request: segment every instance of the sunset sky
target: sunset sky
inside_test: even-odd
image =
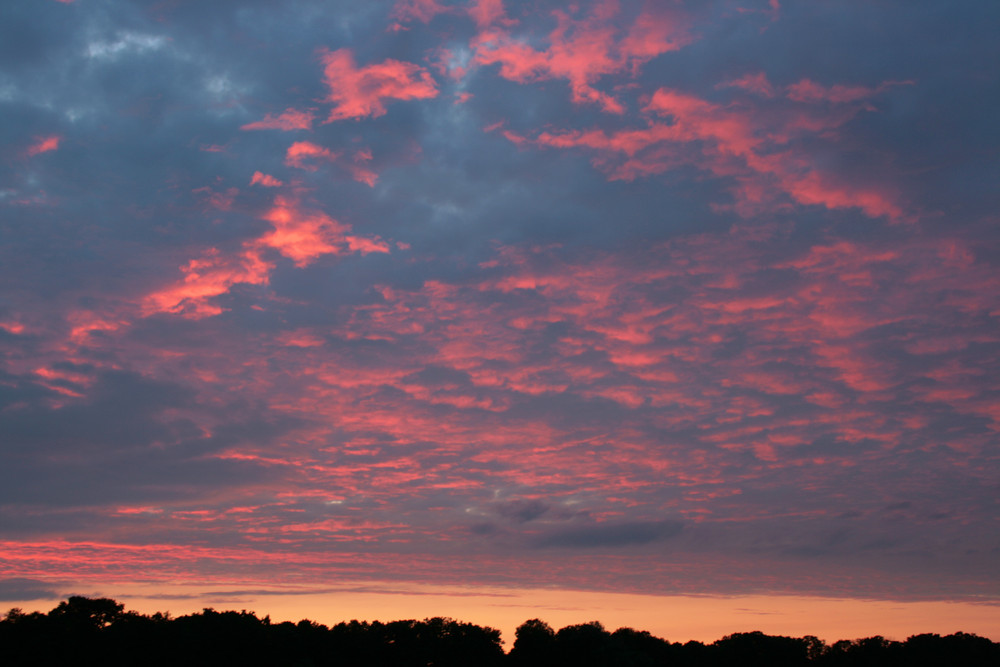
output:
[[[680,641],[757,628],[838,638],[837,618],[872,618],[871,633],[974,630],[1000,640],[1000,85],[1000,2],[749,0],[288,0],[15,0],[0,3],[0,606],[47,609],[68,594],[107,595],[155,609],[245,608],[325,621],[448,615],[505,628],[531,617],[626,624]],[[876,625],[904,607],[916,615],[901,628]],[[761,611],[734,620],[710,604]],[[800,624],[766,626],[774,613]]]

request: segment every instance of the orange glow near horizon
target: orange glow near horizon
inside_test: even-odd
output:
[[[388,621],[441,616],[501,629],[505,651],[513,645],[516,628],[527,619],[540,618],[556,630],[569,625],[599,620],[609,632],[623,626],[645,631],[673,642],[700,641],[708,644],[730,633],[760,631],[767,634],[799,637],[812,634],[829,643],[879,635],[899,642],[914,634],[933,633],[944,635],[962,631],[1000,641],[1000,605],[949,601],[899,601],[771,595],[707,596],[665,596],[554,589],[444,587],[393,582],[346,582],[317,593],[305,588],[254,589],[241,582],[228,587],[221,582],[211,585],[174,585],[110,584],[72,594],[111,597],[139,613],[170,612],[173,617],[199,612],[204,608],[246,610],[277,623],[307,619],[330,626],[348,620]],[[56,600],[10,601],[5,608],[18,607],[27,611],[47,611],[56,605]]]

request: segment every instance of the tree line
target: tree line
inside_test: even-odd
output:
[[[503,649],[499,630],[440,617],[382,623],[352,620],[329,627],[309,620],[275,623],[252,612],[206,610],[174,618],[168,613],[138,614],[112,599],[73,596],[47,613],[11,609],[0,621],[0,665],[188,666],[389,667],[654,667],[715,667],[876,666],[1000,665],[1000,643],[968,633],[914,635],[901,642],[877,636],[828,644],[813,636],[789,637],[753,632],[730,634],[710,644],[693,641],[673,643],[645,632],[624,627],[610,633],[598,622],[571,625],[556,631],[538,618],[527,621],[516,630],[516,639],[508,654]]]

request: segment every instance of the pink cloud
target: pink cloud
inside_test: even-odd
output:
[[[260,237],[255,243],[256,246],[273,248],[285,256],[293,260],[298,267],[306,266],[319,257],[329,254],[338,255],[346,251],[348,226],[340,223],[321,212],[304,210],[295,200],[280,196],[275,199],[275,205],[261,217],[273,225],[274,229]]]
[[[884,216],[891,220],[900,220],[905,213],[891,190],[877,185],[861,186],[838,181],[836,177],[814,171],[801,177],[786,173],[779,174],[782,178],[782,183],[786,190],[797,202],[809,205],[821,205],[827,208],[858,208],[871,217],[879,217]]]
[[[749,352],[709,371],[722,386],[772,397],[807,395],[818,405],[842,406],[844,392],[881,395],[895,391],[905,372],[893,363],[878,360],[863,334],[900,318],[897,313],[871,309],[871,288],[894,282],[865,278],[866,273],[919,269],[919,263],[899,265],[906,254],[875,248],[817,248],[791,265],[810,278],[805,285],[762,296],[742,296],[743,276],[770,269],[741,241],[727,242],[706,237],[675,242],[657,251],[679,268],[640,269],[608,258],[583,265],[552,264],[552,258],[533,260],[531,255],[510,255],[496,266],[510,267],[505,278],[482,282],[478,290],[500,290],[515,297],[510,310],[491,311],[461,306],[466,288],[435,283],[415,292],[386,291],[388,303],[369,312],[352,326],[367,338],[405,343],[407,332],[418,332],[421,340],[435,344],[433,359],[469,374],[477,386],[533,395],[572,387],[574,392],[604,397],[633,409],[660,396],[681,399],[668,385],[688,382],[678,363],[702,365],[710,361],[696,341],[724,341],[726,328],[737,326],[754,344]],[[535,332],[555,321],[587,336],[584,347],[570,346],[543,369],[520,366],[520,352]],[[873,429],[844,417],[841,424],[831,420],[825,427],[839,432],[846,439],[870,438],[888,442],[898,441],[898,427]],[[808,440],[805,422],[756,445],[769,460],[782,458],[779,448]],[[616,384],[606,384],[608,374],[593,367],[573,369],[579,350],[605,350],[618,372]],[[684,306],[666,308],[642,297],[646,285],[656,289],[676,288],[689,295]],[[768,399],[744,397],[737,400],[753,405],[742,419],[760,419],[776,413]],[[515,305],[524,291],[544,295],[545,310],[535,315]],[[717,399],[710,394],[684,397],[707,410],[718,410]],[[466,391],[462,400],[441,397],[456,406],[487,405],[485,396],[473,397]],[[406,392],[427,401],[438,401],[431,391],[410,386]],[[790,368],[789,357],[807,349],[811,357]],[[721,432],[705,434],[707,441],[720,442],[736,436]],[[562,382],[542,379],[556,370],[565,374]],[[934,396],[961,399],[966,394],[937,392]],[[503,408],[494,395],[489,409]],[[969,410],[980,409],[970,401]]]
[[[318,169],[317,161],[321,161],[333,163],[338,161],[340,154],[311,142],[303,141],[293,143],[286,151],[286,165],[314,172]],[[370,149],[362,149],[354,153],[353,162],[342,165],[351,175],[354,180],[364,183],[370,187],[374,187],[378,178],[378,173],[366,165],[372,158]]]
[[[129,322],[122,318],[112,314],[101,314],[86,310],[74,310],[67,315],[67,321],[70,327],[69,332],[69,337],[72,342],[78,344],[85,344],[89,341],[89,337],[95,332],[106,333],[118,331],[128,326]]]
[[[239,193],[238,188],[233,187],[229,188],[224,191],[216,191],[207,186],[195,189],[191,192],[204,195],[209,207],[223,211],[230,211]]]
[[[337,159],[338,154],[314,143],[306,141],[300,141],[292,144],[286,151],[285,164],[294,167],[310,171],[316,171],[318,167],[306,160],[319,160],[333,162]]]
[[[376,117],[384,115],[387,111],[384,104],[386,100],[408,100],[432,98],[438,96],[438,89],[430,73],[419,65],[390,59],[363,67],[357,67],[350,49],[340,49],[332,52],[324,52],[321,57],[324,67],[324,79],[330,90],[327,100],[334,105],[326,122],[351,118]]]
[[[775,92],[765,73],[759,72],[757,73],[747,74],[738,79],[727,81],[717,85],[716,88],[724,88],[729,87],[741,89],[746,91],[766,98],[770,98],[774,96]]]
[[[667,52],[678,50],[691,43],[695,39],[689,31],[688,21],[682,14],[669,10],[665,4],[654,10],[644,10],[629,28],[619,45],[620,53],[625,57],[635,73],[637,66]]]
[[[577,104],[590,103],[597,104],[609,113],[624,114],[624,107],[616,98],[595,88],[594,84],[603,76],[631,68],[634,73],[640,65],[661,54],[678,49],[692,41],[685,24],[676,16],[643,12],[622,35],[612,20],[619,12],[618,2],[611,0],[594,3],[591,15],[579,20],[562,10],[553,11],[558,26],[549,34],[549,47],[544,50],[538,50],[501,29],[484,30],[473,42],[476,63],[482,65],[499,64],[501,77],[522,83],[550,79],[564,79],[569,82],[572,100]]]
[[[497,22],[502,22],[505,18],[505,10],[503,0],[472,0],[468,12],[477,25],[481,28],[485,28]]]
[[[850,86],[838,84],[828,87],[823,86],[808,79],[803,79],[798,82],[787,87],[787,98],[800,102],[814,103],[827,102],[837,104],[844,104],[862,101],[875,96],[890,87],[900,85],[908,85],[912,82],[886,82],[875,88],[871,88],[863,86]]]
[[[264,187],[279,187],[283,185],[282,181],[268,174],[265,174],[259,171],[255,171],[250,182],[250,185],[258,184]]]
[[[761,211],[781,207],[780,194],[799,204],[822,206],[828,208],[858,208],[871,217],[888,217],[891,221],[904,219],[904,209],[891,187],[874,183],[855,184],[842,177],[813,167],[808,155],[797,149],[790,141],[803,132],[827,131],[844,123],[845,117],[814,118],[811,126],[800,117],[761,113],[753,109],[725,107],[679,91],[660,87],[642,108],[644,112],[668,119],[670,123],[651,121],[644,128],[620,130],[609,133],[602,129],[541,132],[534,140],[535,144],[565,149],[582,147],[596,151],[595,165],[609,172],[609,178],[627,180],[658,174],[685,164],[693,164],[733,183],[731,190],[737,202],[730,207],[742,215],[753,215]]]
[[[320,347],[325,344],[325,340],[311,331],[306,329],[284,332],[278,336],[278,341],[285,346],[305,348],[314,347]]]
[[[453,11],[449,6],[442,5],[435,0],[397,0],[391,13],[391,17],[402,21],[417,20],[426,23],[439,14],[446,13]]]
[[[438,537],[436,518],[449,514],[420,504],[441,488],[488,521],[492,497],[481,489],[518,488],[545,500],[553,517],[568,509],[611,517],[629,507],[668,506],[698,526],[751,524],[765,507],[744,490],[765,483],[836,494],[847,480],[866,485],[865,468],[902,457],[928,439],[927,424],[953,411],[1000,427],[995,375],[982,370],[994,361],[959,344],[934,345],[915,366],[899,363],[913,334],[963,338],[1000,305],[995,269],[966,243],[921,239],[817,243],[805,250],[780,227],[747,226],[725,234],[692,234],[639,251],[571,253],[552,248],[505,247],[459,280],[380,288],[368,303],[345,306],[326,322],[226,339],[227,355],[208,345],[145,363],[159,375],[211,371],[211,379],[194,383],[200,401],[219,400],[236,388],[278,415],[306,424],[283,438],[281,447],[242,442],[216,454],[221,460],[265,467],[282,481],[280,496],[261,501],[250,488],[219,504],[127,508],[120,514],[199,531],[207,541],[216,533],[248,539],[278,534],[290,539],[287,556],[327,574],[336,563],[325,561],[330,540],[417,545]],[[402,498],[408,502],[408,528],[374,508],[356,523],[301,509],[330,500],[350,506],[354,497],[396,513]],[[351,246],[350,237],[291,199],[274,201],[296,220],[276,228],[309,228],[331,245]],[[20,555],[29,565],[44,557],[44,567],[81,567],[63,545]],[[58,366],[34,362],[38,382],[85,394]],[[995,437],[978,442],[956,433],[944,448],[988,454]],[[92,351],[123,348],[126,337],[113,328],[87,341]],[[197,285],[226,262],[206,257],[190,282]],[[186,553],[155,552],[165,573]],[[287,243],[263,244],[242,249],[285,254]],[[197,559],[233,560],[223,552],[198,551]],[[114,552],[147,563],[153,552]],[[245,549],[237,562],[257,562]],[[199,304],[175,303],[181,314]],[[575,406],[571,415],[559,413],[564,402]],[[942,298],[954,293],[964,297],[953,304]],[[87,568],[114,567],[91,559]]]
[[[306,111],[300,111],[290,108],[276,117],[271,114],[267,114],[264,119],[241,126],[241,130],[253,130],[276,129],[288,131],[303,129],[310,129],[314,118],[314,113]]]
[[[263,285],[268,283],[273,265],[262,259],[259,253],[252,249],[246,249],[229,257],[213,247],[197,259],[193,259],[179,268],[184,275],[183,281],[161,290],[154,291],[142,299],[143,314],[165,313],[178,314],[188,318],[195,319],[216,315],[224,311],[209,300],[227,292],[235,284]]]
[[[57,135],[49,135],[51,136],[41,137],[33,144],[25,150],[25,154],[29,157],[33,157],[42,153],[54,151],[58,149],[61,141],[61,137]]]
[[[273,204],[261,217],[272,224],[272,230],[245,242],[236,253],[224,253],[213,247],[180,267],[185,278],[180,282],[148,294],[141,301],[142,315],[169,313],[195,319],[216,315],[224,311],[212,299],[226,293],[236,284],[267,285],[275,264],[264,256],[267,251],[274,251],[292,260],[297,268],[307,266],[322,256],[355,253],[389,252],[388,244],[380,240],[350,234],[351,227],[335,220],[322,212],[304,208],[294,199],[278,195]]]
[[[20,335],[26,331],[26,327],[20,322],[12,320],[0,321],[0,328],[11,334]]]
[[[355,180],[366,184],[373,188],[376,183],[379,175],[373,170],[365,165],[373,159],[372,151],[368,148],[364,148],[354,152],[353,159],[354,164],[349,166],[349,170]]]

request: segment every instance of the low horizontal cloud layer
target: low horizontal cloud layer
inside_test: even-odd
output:
[[[0,570],[0,598],[51,597],[56,580],[96,586],[125,569],[148,582],[183,577],[253,592],[267,583],[394,580],[700,593],[799,592],[849,597],[968,598],[997,597],[996,487],[1000,425],[1000,252],[995,203],[997,129],[987,106],[998,80],[980,64],[997,61],[996,11],[983,2],[948,8],[927,3],[624,2],[415,1],[356,3],[315,1],[282,8],[265,3],[111,3],[106,11],[86,2],[9,3],[0,10]]]
[[[38,580],[23,578],[8,578],[0,580],[0,601],[15,600],[55,599],[61,596],[45,582]]]

